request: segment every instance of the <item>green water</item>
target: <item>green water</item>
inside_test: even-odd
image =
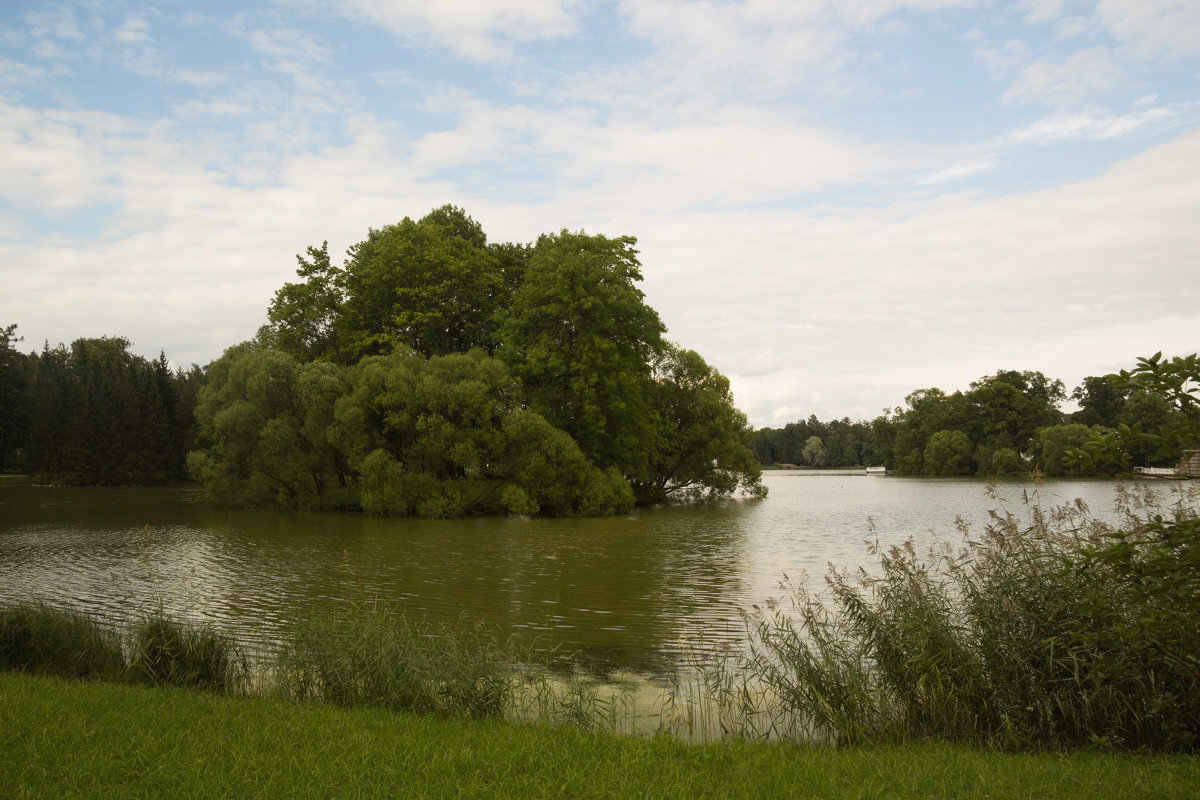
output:
[[[659,674],[669,671],[682,653],[741,641],[741,610],[779,594],[784,574],[796,581],[805,571],[819,578],[829,561],[848,568],[872,563],[863,540],[894,544],[910,536],[928,540],[936,532],[954,540],[956,515],[983,526],[989,509],[1001,507],[980,482],[809,473],[768,475],[769,498],[709,507],[648,509],[618,518],[572,520],[488,518],[446,521],[388,520],[361,516],[220,510],[206,506],[197,490],[188,488],[89,488],[0,486],[0,598],[40,598],[121,620],[160,602],[173,614],[210,621],[249,637],[272,638],[298,610],[350,602],[381,602],[438,620],[482,619],[547,646],[551,643],[593,667]],[[1059,482],[1040,487],[1019,483],[1003,485],[1007,508],[1023,515],[1022,495],[1038,492],[1043,506],[1083,497],[1097,514],[1111,511],[1115,487],[1109,482]]]

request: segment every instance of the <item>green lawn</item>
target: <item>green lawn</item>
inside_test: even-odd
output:
[[[901,798],[1200,798],[1200,757],[1148,757],[1094,753],[1003,754],[937,744],[832,751],[750,743],[685,745],[662,738],[648,740],[496,722],[478,723],[258,699],[229,698],[182,690],[77,682],[0,673],[0,797],[197,798],[375,797],[598,798]]]

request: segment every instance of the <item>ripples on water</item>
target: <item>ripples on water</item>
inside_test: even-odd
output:
[[[576,653],[592,667],[664,674],[681,654],[722,641],[738,642],[744,634],[739,610],[779,595],[782,576],[820,578],[829,562],[850,568],[873,563],[863,542],[869,539],[886,546],[937,534],[957,543],[956,516],[982,528],[991,509],[1006,508],[1023,517],[1022,495],[1036,493],[1044,508],[1083,497],[1097,516],[1113,519],[1114,484],[1101,481],[1002,484],[1003,507],[978,481],[885,478],[843,473],[768,473],[769,498],[714,507],[649,509],[616,519],[482,519],[447,521],[385,520],[357,516],[221,510],[206,507],[195,489],[100,489],[0,486],[0,599],[36,598],[77,607],[114,619],[125,619],[161,604],[171,614],[214,623],[244,636],[270,639],[282,633],[295,613],[347,603],[379,602],[441,621],[485,619],[526,637]]]

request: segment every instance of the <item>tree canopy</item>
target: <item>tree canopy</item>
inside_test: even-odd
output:
[[[326,243],[298,257],[300,282],[286,284],[276,293],[257,341],[233,348],[212,367],[197,413],[206,443],[188,462],[214,495],[232,503],[359,508],[373,513],[436,516],[490,513],[616,514],[636,502],[695,501],[764,494],[745,416],[734,407],[728,381],[695,353],[670,345],[658,314],[645,303],[635,239],[564,230],[542,236],[533,244],[490,244],[481,226],[459,208],[445,205],[420,218],[369,230],[367,238],[350,248],[343,267],[333,267]]]

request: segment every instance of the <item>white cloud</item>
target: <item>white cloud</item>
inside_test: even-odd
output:
[[[1143,129],[1168,127],[1179,119],[1183,112],[1194,107],[1187,105],[1155,107],[1122,115],[1118,115],[1100,110],[1091,110],[1080,113],[1059,112],[1008,134],[1007,139],[1011,143],[1043,145],[1072,140],[1101,140],[1117,138]]]
[[[1017,5],[1018,9],[1025,12],[1024,21],[1028,24],[1042,24],[1057,20],[1062,14],[1065,4],[1062,0],[1022,0]]]
[[[330,12],[368,21],[408,40],[426,40],[471,59],[484,60],[502,59],[512,55],[514,44],[567,35],[576,29],[577,2],[570,0],[456,0],[452,2],[426,2],[422,0],[349,0],[328,6]]]
[[[1200,230],[1191,222],[1199,205],[1200,134],[1193,133],[1122,163],[1102,177],[1059,188],[1005,197],[950,196],[875,210],[722,213],[643,222],[641,229],[649,302],[661,311],[674,339],[698,350],[732,379],[737,398],[758,424],[779,423],[799,405],[820,416],[873,416],[918,386],[935,385],[951,390],[999,368],[1040,369],[1069,381],[1101,372],[1144,351],[1196,349],[1193,309],[1200,300]],[[766,348],[786,366],[772,372],[740,368],[747,355]],[[782,321],[805,327],[785,331]],[[861,397],[856,406],[846,407],[851,396]]]
[[[461,117],[453,128],[424,136],[412,144],[412,166],[431,176],[468,165],[485,167],[526,159],[539,170],[544,166],[545,177],[527,176],[525,186],[538,192],[553,191],[595,210],[614,202],[626,208],[658,212],[694,206],[768,202],[834,185],[853,183],[897,167],[897,161],[882,148],[850,141],[782,114],[744,106],[727,106],[695,119],[682,118],[658,124],[635,118],[581,111],[550,112],[524,107],[500,108],[484,102],[460,100]]]
[[[1095,93],[1102,92],[1123,84],[1127,79],[1125,72],[1117,63],[1109,49],[1101,45],[1075,53],[1060,61],[1039,60],[1025,67],[1016,82],[1002,95],[1005,101],[1025,102],[1034,101],[1057,105],[1065,105],[1082,101]]]
[[[924,178],[919,180],[920,185],[928,185],[953,181],[995,169],[999,166],[998,160],[991,156],[985,156],[959,161],[939,170]]]
[[[149,28],[149,23],[142,17],[133,16],[126,19],[120,28],[113,33],[114,39],[121,44],[132,44],[150,41]]]
[[[1101,0],[1098,6],[1098,13],[1104,25],[1138,57],[1156,59],[1163,56],[1193,59],[1200,50],[1200,4],[1190,0]]]
[[[86,38],[79,27],[73,11],[65,7],[25,13],[24,18],[28,25],[30,33],[37,38],[50,37],[78,42],[82,41]]]

